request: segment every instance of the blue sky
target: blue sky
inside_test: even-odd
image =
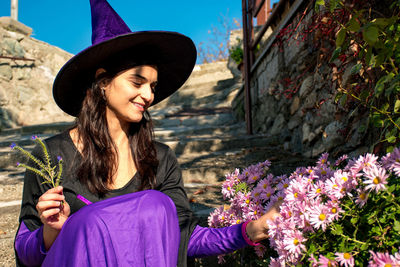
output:
[[[109,2],[133,31],[140,30],[167,30],[180,32],[192,38],[196,44],[207,41],[209,37],[208,31],[214,26],[220,26],[219,19],[223,17],[242,19],[241,0],[203,0],[199,1],[183,0],[167,1],[155,0],[151,1],[127,0],[109,0]],[[71,53],[75,54],[90,45],[91,32],[90,11],[89,0],[19,0],[19,9],[18,20],[33,29],[32,37],[59,47]],[[10,16],[10,0],[0,0],[0,16]]]

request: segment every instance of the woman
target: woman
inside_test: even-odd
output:
[[[53,88],[53,94],[56,102],[63,111],[77,117],[76,126],[45,141],[53,162],[61,156],[64,163],[62,187],[50,188],[38,176],[31,172],[25,174],[24,188],[19,227],[15,242],[17,265],[25,266],[186,266],[186,256],[197,257],[227,253],[266,238],[267,227],[266,221],[279,213],[274,208],[258,220],[220,229],[213,229],[198,227],[192,215],[184,189],[178,164],[174,154],[166,145],[153,141],[152,126],[147,109],[167,97],[183,85],[193,69],[196,58],[196,51],[192,41],[179,33],[155,31],[149,32],[132,32],[105,0],[91,0],[93,33],[92,38],[93,45],[75,56],[65,64],[56,77]],[[44,157],[38,146],[33,152],[36,157]]]

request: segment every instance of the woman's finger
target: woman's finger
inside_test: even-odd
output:
[[[62,204],[61,203],[60,201],[40,201],[42,202],[38,202],[37,206],[36,204],[36,208],[39,212],[43,212],[45,210],[52,208],[60,208]]]
[[[56,215],[60,212],[60,208],[54,208],[52,209],[48,209],[42,212],[41,217],[45,219],[46,220],[48,220],[51,216]]]
[[[41,201],[56,200],[60,201],[65,200],[65,196],[60,194],[54,193],[47,193],[43,194],[39,199],[39,203]]]

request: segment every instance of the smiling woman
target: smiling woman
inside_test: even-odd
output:
[[[51,158],[62,157],[64,164],[62,186],[51,188],[41,182],[39,175],[28,171],[25,176],[19,228],[15,241],[18,266],[186,266],[187,258],[224,254],[266,238],[267,220],[278,213],[275,207],[258,220],[219,229],[202,228],[196,225],[183,185],[180,168],[173,152],[168,146],[154,140],[152,121],[147,111],[149,107],[165,99],[183,85],[191,73],[196,61],[196,49],[191,39],[178,33],[161,31],[132,32],[105,0],[91,0],[93,33],[91,46],[76,55],[62,67],[53,83],[53,96],[59,107],[67,113],[77,117],[76,124],[70,129],[45,141]],[[35,148],[32,154],[38,158],[43,158],[40,148]]]
[[[114,78],[105,86],[100,89],[104,92],[107,104],[106,109],[106,114],[108,121],[108,125],[113,124],[112,120],[117,120],[122,122],[127,125],[122,127],[127,128],[130,123],[134,122],[138,123],[142,120],[143,114],[152,103],[154,99],[154,92],[157,81],[157,71],[156,67],[152,66],[143,65],[123,71]],[[102,71],[107,72],[103,69],[97,70],[97,73]]]

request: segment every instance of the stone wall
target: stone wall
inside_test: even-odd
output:
[[[2,17],[0,20],[0,56],[9,58],[0,58],[0,128],[6,128],[25,125],[40,124],[64,121],[73,121],[72,117],[62,112],[55,104],[52,95],[52,84],[56,74],[61,67],[72,55],[58,48],[30,37],[29,36],[32,30],[28,27],[7,17]],[[19,60],[14,58],[24,58],[33,60]]]
[[[276,42],[265,51],[262,45],[258,55],[265,54],[251,76],[251,93],[253,125],[254,132],[269,134],[273,136],[279,136],[286,150],[302,154],[307,157],[315,157],[324,152],[329,152],[334,155],[345,153],[358,154],[366,152],[370,144],[365,134],[359,131],[360,126],[366,124],[368,115],[360,113],[357,109],[349,110],[342,110],[335,102],[335,82],[332,72],[332,66],[320,60],[321,52],[313,46],[313,35],[308,36],[305,41],[294,38],[311,19],[314,13],[312,8],[303,19],[302,23],[298,23],[302,16],[296,16],[287,23],[294,27],[298,26],[297,32],[280,39],[281,47]],[[243,118],[243,91],[233,103],[239,118]],[[344,74],[342,84],[345,85],[349,76]],[[300,8],[296,14],[301,14],[305,8]],[[327,43],[326,49],[332,49]]]

